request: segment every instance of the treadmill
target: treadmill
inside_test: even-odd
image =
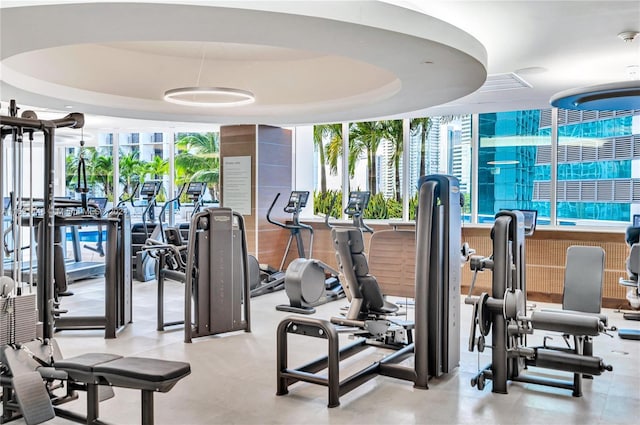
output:
[[[69,226],[73,251],[73,259],[65,259],[65,268],[67,275],[67,280],[69,283],[88,278],[99,276],[103,276],[105,272],[105,265],[103,261],[96,262],[92,261],[83,261],[80,240],[79,226],[73,225]],[[98,210],[101,217],[104,214],[107,203],[107,198],[101,197],[94,197],[87,200],[89,206]],[[98,246],[102,247],[102,229],[100,225],[98,228]],[[99,249],[95,249],[84,246],[90,250],[100,253]]]
[[[104,276],[105,270],[104,262],[83,261],[78,226],[84,225],[83,220],[90,226],[92,217],[77,215],[68,215],[65,213],[55,216],[54,249],[61,255],[64,266],[65,283],[69,283],[93,277]],[[35,270],[37,269],[37,257],[29,261],[23,261],[21,269],[21,281],[26,282],[37,283]],[[56,210],[64,211],[79,210],[83,207],[81,201],[64,198],[55,198],[54,202]],[[67,237],[67,226],[71,229],[70,235],[73,249],[73,258],[65,258]],[[12,262],[4,262],[5,275],[11,276],[13,272]],[[89,202],[90,207],[102,212],[105,208],[100,206],[100,202]],[[29,216],[22,216],[21,226],[29,228]],[[42,217],[38,215],[34,217],[35,228]],[[5,252],[7,250],[6,235],[4,235]],[[58,267],[60,259],[56,259],[54,267]],[[34,209],[38,210],[39,206],[36,204]],[[34,272],[30,274],[30,265]],[[106,198],[101,199],[105,199],[104,206],[106,206]],[[27,247],[20,247],[19,250]],[[38,240],[38,235],[34,238]]]

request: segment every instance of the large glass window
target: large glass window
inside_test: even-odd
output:
[[[175,138],[176,155],[175,156],[175,181],[177,188],[187,182],[203,182],[207,184],[208,191],[204,196],[204,200],[211,202],[218,202],[219,197],[220,179],[220,159],[219,155],[220,149],[219,132],[208,132],[204,133],[176,133]]]
[[[80,155],[84,157],[89,191],[88,195],[91,197],[107,197],[109,201],[113,201],[114,188],[113,175],[113,164],[112,149],[114,133],[101,133],[97,135],[97,142],[92,146],[81,147],[77,146],[66,148],[65,157],[65,180],[66,188],[65,192],[68,197],[75,198],[78,185],[77,174]]]
[[[551,110],[526,110],[505,112],[480,114],[479,119],[478,188],[478,222],[493,222],[494,215],[501,209],[537,209],[539,222],[548,224],[550,215],[550,198]]]
[[[414,220],[417,200],[417,186],[419,178],[424,175],[440,173],[453,175],[459,179],[461,192],[465,201],[463,209],[465,221],[470,221],[471,206],[470,202],[471,186],[471,116],[466,114],[461,116],[443,116],[415,118],[411,120],[410,125],[411,130],[409,146],[409,156],[410,162],[408,166],[409,178],[409,189],[410,205],[409,218]]]
[[[371,193],[369,205],[364,214],[364,218],[375,219],[398,219],[402,217],[402,165],[403,143],[403,120],[384,120],[386,121],[362,122],[350,124],[349,145],[350,150],[349,154],[350,190],[365,190]]]
[[[559,225],[624,225],[631,221],[634,214],[640,214],[640,111],[587,111],[578,111],[558,110],[557,216]]]
[[[338,218],[342,217],[342,174],[343,152],[342,124],[337,123],[333,124],[316,125],[313,130],[314,148],[314,155],[316,159],[314,163],[315,188],[314,193],[314,214],[323,216],[329,214],[333,217]]]

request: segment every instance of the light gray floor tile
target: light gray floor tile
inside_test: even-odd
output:
[[[106,352],[187,361],[191,363],[192,373],[167,393],[154,395],[156,424],[414,424],[618,424],[637,423],[640,416],[640,342],[622,340],[614,333],[613,339],[603,334],[594,340],[594,352],[614,367],[614,371],[584,382],[584,397],[576,398],[568,391],[522,383],[510,383],[507,395],[492,393],[490,381],[483,392],[471,387],[470,379],[491,360],[491,349],[480,354],[467,352],[471,307],[461,303],[461,366],[452,373],[430,381],[428,390],[414,389],[411,383],[387,377],[377,377],[342,397],[340,407],[327,409],[327,388],[303,383],[293,384],[288,395],[276,396],[276,326],[288,313],[277,312],[274,307],[287,301],[284,290],[252,299],[252,333],[239,332],[197,339],[191,344],[184,344],[182,327],[167,328],[164,332],[156,332],[156,284],[152,282],[134,282],[134,322],[121,331],[116,339],[104,340],[102,331],[63,331],[55,335],[66,357],[88,352]],[[101,419],[116,424],[135,424],[140,422],[140,395],[138,391],[116,388],[116,397],[101,404]],[[103,284],[99,279],[74,283],[71,288],[75,295],[64,299],[63,304],[71,316],[103,311]],[[294,366],[326,354],[326,340],[290,336],[289,365]],[[183,284],[168,281],[165,303],[167,320],[181,319],[183,310]],[[342,363],[341,378],[381,358],[387,351],[371,349]],[[314,317],[327,319],[338,314],[347,303],[342,300],[318,307]],[[624,321],[620,313],[607,310],[611,323],[619,327],[640,328],[640,322]],[[63,407],[83,413],[85,399],[81,398]],[[544,337],[553,333],[537,333],[529,339],[529,345],[541,344]],[[553,334],[553,344],[563,344],[561,337]],[[51,424],[70,423],[56,417]],[[413,309],[408,309],[407,319],[413,318]],[[537,308],[557,306],[538,303]]]

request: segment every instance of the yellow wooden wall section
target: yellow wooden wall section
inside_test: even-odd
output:
[[[578,230],[564,230],[538,229],[534,235],[526,239],[526,270],[528,299],[536,301],[561,302],[566,251],[569,246],[574,245],[601,246],[605,251],[605,279],[603,293],[603,306],[612,308],[627,307],[626,290],[618,284],[618,278],[626,276],[625,261],[628,252],[623,232],[609,232]],[[370,253],[370,272],[377,277],[385,293],[400,296],[412,296],[415,261],[413,231],[388,239],[388,246],[377,246],[375,251]],[[471,227],[467,226],[462,229],[462,240],[476,250],[477,255],[490,256],[492,251],[489,227]],[[315,230],[314,258],[321,260],[335,267],[336,261],[330,238],[330,231],[321,223],[311,223]],[[474,293],[490,292],[491,284],[491,271],[486,271],[478,274]],[[468,292],[473,275],[467,263],[463,268],[461,290],[464,296]],[[392,231],[389,225],[373,225],[375,231]],[[365,234],[365,244],[368,254],[371,235]]]

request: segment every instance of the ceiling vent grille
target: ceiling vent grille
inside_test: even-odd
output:
[[[532,86],[518,75],[512,72],[510,73],[488,75],[487,79],[477,92],[482,93],[526,88],[531,88]]]

